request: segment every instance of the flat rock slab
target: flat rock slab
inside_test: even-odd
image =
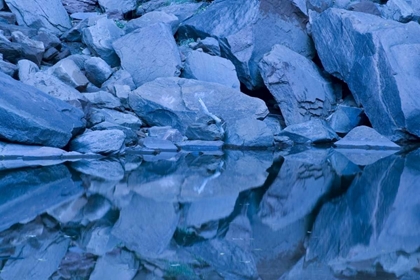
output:
[[[166,24],[171,27],[172,34],[175,34],[177,30],[179,25],[179,21],[177,17],[175,15],[166,13],[161,11],[153,11],[148,13],[147,13],[140,17],[129,21],[126,26],[126,31],[129,32],[133,31],[136,29],[141,28],[158,23],[162,23]]]
[[[338,148],[346,148],[369,149],[378,149],[382,150],[387,149],[400,149],[401,147],[388,139],[384,136],[380,134],[375,130],[369,127],[365,126],[360,126],[353,129],[342,139],[338,141],[333,144]]]
[[[0,156],[2,159],[7,158],[16,158],[18,157],[22,159],[47,158],[66,158],[75,157],[80,154],[73,152],[68,152],[64,150],[58,148],[50,147],[14,144],[0,142]]]
[[[143,139],[143,146],[148,149],[151,149],[159,151],[166,151],[166,152],[170,151],[174,151],[174,152],[178,151],[178,149],[171,141],[167,140],[160,139],[156,137],[147,137]]]
[[[290,138],[294,142],[298,144],[317,143],[322,143],[331,142],[339,139],[338,135],[335,132],[326,122],[318,119],[314,119],[303,123],[292,125],[287,127],[282,131],[280,132],[279,136],[286,136]]]
[[[84,113],[80,110],[62,101],[52,97],[40,91],[35,88],[24,84],[13,79],[5,74],[0,73],[0,120],[0,138],[15,142],[56,147],[64,147],[73,136],[81,131],[85,126]]]
[[[98,131],[87,131],[81,135],[77,137],[70,142],[70,150],[79,152],[84,153],[112,154],[120,152],[124,144],[125,138],[125,134],[120,130],[106,130],[102,131],[96,130]]]
[[[190,141],[185,141],[176,143],[176,144],[181,150],[188,151],[199,151],[197,152],[204,151],[218,151],[222,150],[224,143],[223,141],[212,141],[192,140],[188,140]]]

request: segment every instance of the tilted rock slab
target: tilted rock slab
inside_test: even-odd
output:
[[[334,9],[329,9],[313,20],[312,33],[319,56],[326,71],[343,80],[347,83],[358,104],[363,106],[366,114],[375,129],[381,134],[394,141],[406,138],[409,133],[420,137],[420,101],[418,94],[420,83],[420,70],[418,66],[420,62],[420,26],[416,23],[403,24],[366,14]]]
[[[38,90],[15,80],[5,74],[0,73],[0,138],[13,142],[29,144],[36,144],[55,147],[63,147],[67,144],[71,137],[78,133],[85,127],[84,114],[82,111],[64,102]]]

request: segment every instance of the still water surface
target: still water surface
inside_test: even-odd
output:
[[[57,165],[0,171],[0,279],[16,279],[228,279],[420,279],[420,150],[397,154],[375,151],[336,151],[332,149],[308,149],[310,150],[285,152],[227,151],[219,155],[187,154],[162,154],[155,156],[128,155],[119,159],[83,160]]]

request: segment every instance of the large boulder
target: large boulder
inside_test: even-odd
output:
[[[70,142],[70,150],[85,153],[113,154],[120,152],[123,148],[125,138],[125,134],[120,130],[111,129],[102,131],[99,130],[95,131],[87,131],[81,135],[77,137]]]
[[[82,111],[62,101],[52,97],[32,87],[19,82],[0,72],[0,119],[2,120],[0,124],[0,138],[15,142],[30,144],[36,144],[55,147],[64,147],[73,136],[81,131],[85,126],[84,115]]]
[[[175,15],[164,13],[166,12],[158,11],[152,11],[138,18],[129,21],[126,26],[126,31],[129,32],[133,31],[136,29],[159,23],[163,23],[168,25],[171,28],[172,34],[175,34],[177,30],[179,25],[179,21],[178,19]]]
[[[319,69],[312,61],[282,45],[275,45],[270,52],[263,57],[259,64],[260,69],[264,82],[279,105],[283,116],[285,120],[286,125],[301,123],[309,120],[313,118],[325,119],[329,114],[336,102],[331,81],[324,77]]]
[[[137,87],[145,83],[160,77],[170,77],[179,76],[181,67],[181,61],[179,52],[174,38],[167,25],[160,23],[138,29],[124,36],[112,44],[121,61],[122,68],[131,74],[134,82]]]
[[[279,133],[280,136],[286,136],[290,138],[294,142],[298,144],[306,144],[315,143],[313,144],[331,142],[339,139],[338,135],[335,132],[324,120],[314,119],[309,121],[301,123],[288,126],[284,130]]]
[[[102,8],[107,12],[115,12],[115,11],[123,13],[127,13],[127,12],[135,10],[137,2],[136,0],[98,0],[99,3]]]
[[[336,9],[329,9],[314,19],[312,29],[312,33],[319,56],[326,71],[343,80],[347,83],[358,104],[363,106],[366,114],[375,129],[381,134],[395,141],[406,138],[410,133],[420,137],[420,100],[417,96],[418,87],[420,83],[420,71],[417,66],[420,62],[420,26],[416,23],[403,24],[393,21],[385,20],[372,15]]]
[[[46,28],[55,33],[61,33],[71,28],[72,26],[67,13],[62,4],[61,0],[35,0],[31,1],[9,0],[5,0],[6,3],[10,9],[16,16],[18,24],[31,27],[38,29],[42,27]]]
[[[247,88],[252,89],[263,86],[258,67],[258,63],[262,56],[269,51],[274,44],[282,44],[307,57],[312,57],[314,53],[311,39],[306,33],[305,27],[306,17],[289,1],[283,1],[279,3],[267,0],[253,0],[249,1],[233,0],[216,0],[205,9],[184,22],[180,27],[178,34],[182,37],[195,39],[199,38],[214,37],[219,41],[222,50],[223,56],[232,61],[236,68],[240,80]]]

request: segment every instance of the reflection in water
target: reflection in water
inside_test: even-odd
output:
[[[356,154],[337,152],[331,149],[311,149],[280,156],[270,152],[226,151],[224,155],[172,154],[142,157],[131,155],[118,159],[76,161],[65,165],[0,171],[0,279],[6,279],[283,279],[419,279],[420,211],[420,150],[403,155],[390,155],[383,158],[363,152],[364,164],[358,165]]]

